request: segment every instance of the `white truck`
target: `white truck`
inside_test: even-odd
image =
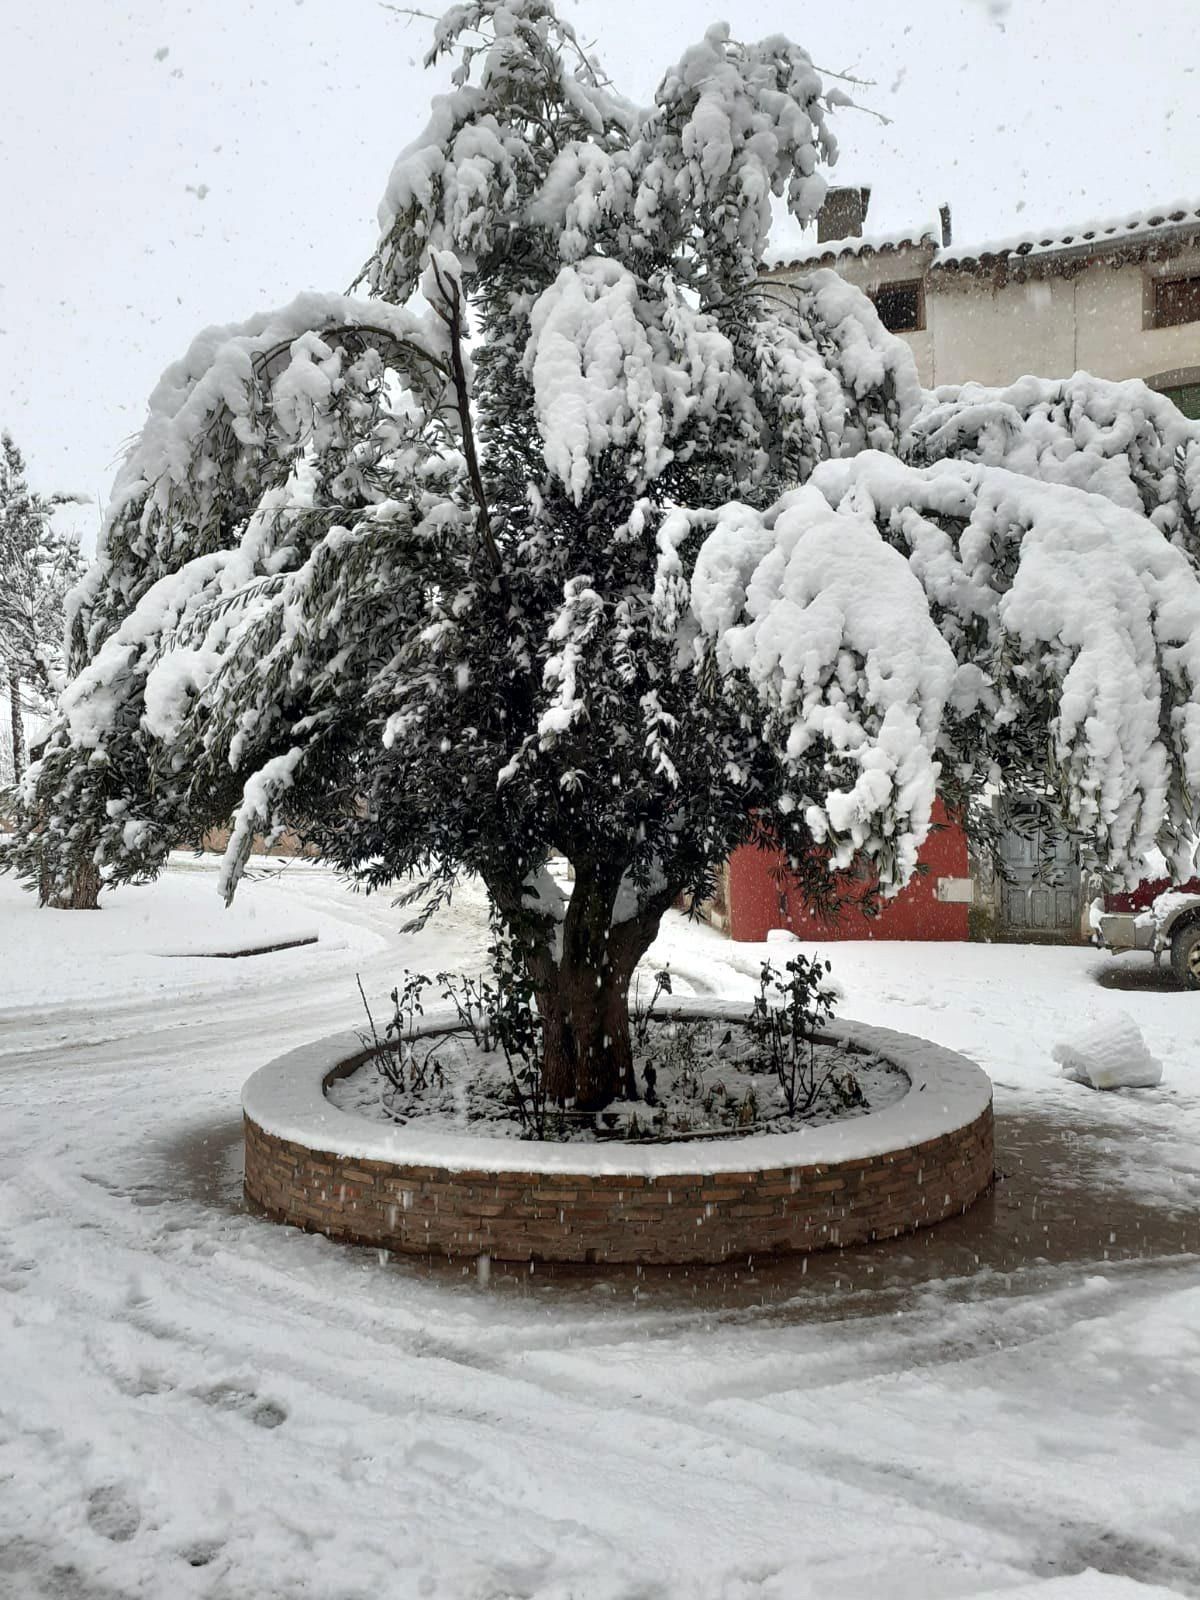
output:
[[[1151,952],[1157,965],[1167,953],[1176,976],[1187,987],[1200,990],[1200,892],[1193,892],[1194,880],[1183,889],[1169,889],[1159,894],[1144,909],[1099,910],[1093,921],[1101,942],[1115,954],[1132,950]]]

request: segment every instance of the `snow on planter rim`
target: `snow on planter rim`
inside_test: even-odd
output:
[[[822,1030],[823,1037],[883,1056],[910,1079],[909,1093],[881,1111],[793,1132],[666,1144],[564,1144],[425,1132],[416,1124],[384,1126],[340,1110],[326,1099],[323,1085],[335,1068],[363,1050],[360,1034],[349,1030],[330,1035],[269,1062],[245,1083],[242,1100],[246,1116],[268,1135],[342,1157],[461,1171],[639,1175],[651,1178],[841,1163],[906,1149],[967,1127],[986,1111],[992,1100],[992,1084],[986,1073],[968,1058],[908,1034],[847,1021],[835,1021]],[[733,1022],[744,1021],[752,1010],[747,1003],[681,999],[655,1015],[667,1020],[692,1017]],[[426,1012],[421,1034],[459,1031],[458,1015],[449,1007]]]

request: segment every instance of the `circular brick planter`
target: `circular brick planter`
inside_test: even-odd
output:
[[[246,1195],[271,1218],[337,1238],[406,1253],[591,1262],[715,1263],[738,1257],[797,1252],[893,1237],[961,1212],[990,1187],[994,1172],[991,1080],[966,1058],[910,1036],[851,1023],[836,1023],[823,1036],[885,1056],[909,1076],[909,1094],[882,1111],[785,1134],[655,1145],[559,1144],[440,1134],[368,1121],[339,1110],[324,1097],[325,1085],[364,1059],[358,1035],[343,1032],[282,1056],[255,1073],[244,1088]],[[743,1021],[749,1006],[699,1000],[677,1003],[669,1014]],[[454,1014],[429,1012],[425,1032],[451,1031]]]

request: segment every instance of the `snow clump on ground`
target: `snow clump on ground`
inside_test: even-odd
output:
[[[1162,1065],[1150,1052],[1136,1023],[1125,1013],[1118,1014],[1078,1034],[1073,1042],[1059,1042],[1052,1053],[1062,1067],[1063,1075],[1094,1089],[1139,1088],[1158,1086],[1162,1079]]]

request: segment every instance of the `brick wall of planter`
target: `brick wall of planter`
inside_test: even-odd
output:
[[[604,1262],[716,1262],[749,1255],[802,1252],[896,1236],[963,1211],[991,1185],[993,1174],[993,1127],[991,1106],[963,1128],[888,1153],[838,1163],[666,1177],[570,1173],[484,1172],[359,1159],[325,1152],[267,1133],[247,1115],[245,1126],[245,1185],[248,1198],[274,1219],[337,1238],[407,1253]]]

